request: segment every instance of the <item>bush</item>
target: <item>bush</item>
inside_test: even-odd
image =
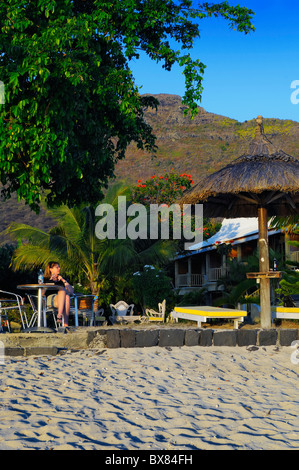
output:
[[[144,313],[146,308],[157,309],[159,303],[160,303],[165,299],[171,299],[173,295],[172,290],[171,279],[162,271],[154,267],[155,266],[145,265],[143,271],[134,272],[131,282],[134,295],[134,302],[138,303],[142,306]]]
[[[15,248],[15,246],[7,244],[0,247],[0,290],[8,291],[20,294],[20,292],[17,288],[17,285],[22,284],[26,284],[34,282],[37,282],[37,271],[27,270],[14,271],[11,267],[11,263],[13,255]]]
[[[185,294],[181,297],[180,298],[178,305],[181,306],[192,306],[205,305],[206,303],[206,294],[207,292],[205,288],[203,288],[192,292],[190,292]]]

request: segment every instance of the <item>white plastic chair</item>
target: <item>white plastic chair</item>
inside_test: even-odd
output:
[[[115,305],[111,304],[110,303],[110,308],[112,312],[113,315],[118,316],[133,315],[134,308],[134,304],[128,304],[124,301],[120,300],[122,301],[118,301]]]
[[[166,300],[164,299],[161,304],[160,302],[158,305],[158,312],[152,309],[146,309],[146,319],[150,321],[159,321],[163,322],[165,321],[166,307]]]
[[[110,307],[112,314],[109,318],[112,323],[116,323],[115,322],[120,319],[117,317],[121,317],[121,321],[125,316],[127,320],[128,319],[130,318],[131,320],[140,319],[140,316],[134,316],[134,304],[128,304],[124,301],[120,300],[122,301],[118,301],[115,305],[110,303]]]

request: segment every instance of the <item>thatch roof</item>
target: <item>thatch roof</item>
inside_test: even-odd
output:
[[[191,204],[204,203],[204,216],[215,217],[256,217],[258,205],[267,207],[269,216],[276,215],[284,216],[299,213],[299,160],[276,148],[264,134],[263,129],[262,117],[258,116],[257,121],[256,136],[249,148],[249,154],[241,156],[225,167],[207,177],[183,195],[180,203]]]

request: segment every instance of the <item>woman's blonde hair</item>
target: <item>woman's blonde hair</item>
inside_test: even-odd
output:
[[[54,267],[55,265],[59,265],[60,264],[56,261],[50,261],[47,266],[45,270],[44,277],[49,278],[51,277],[51,273],[50,269]]]

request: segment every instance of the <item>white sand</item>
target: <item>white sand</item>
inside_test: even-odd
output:
[[[0,449],[37,449],[158,450],[205,449],[209,450],[242,449],[299,449],[298,386],[299,365],[291,362],[292,347],[285,347],[277,351],[271,346],[248,352],[247,348],[213,347],[151,348],[88,350],[68,353],[56,356],[5,358],[5,364],[0,366]]]

